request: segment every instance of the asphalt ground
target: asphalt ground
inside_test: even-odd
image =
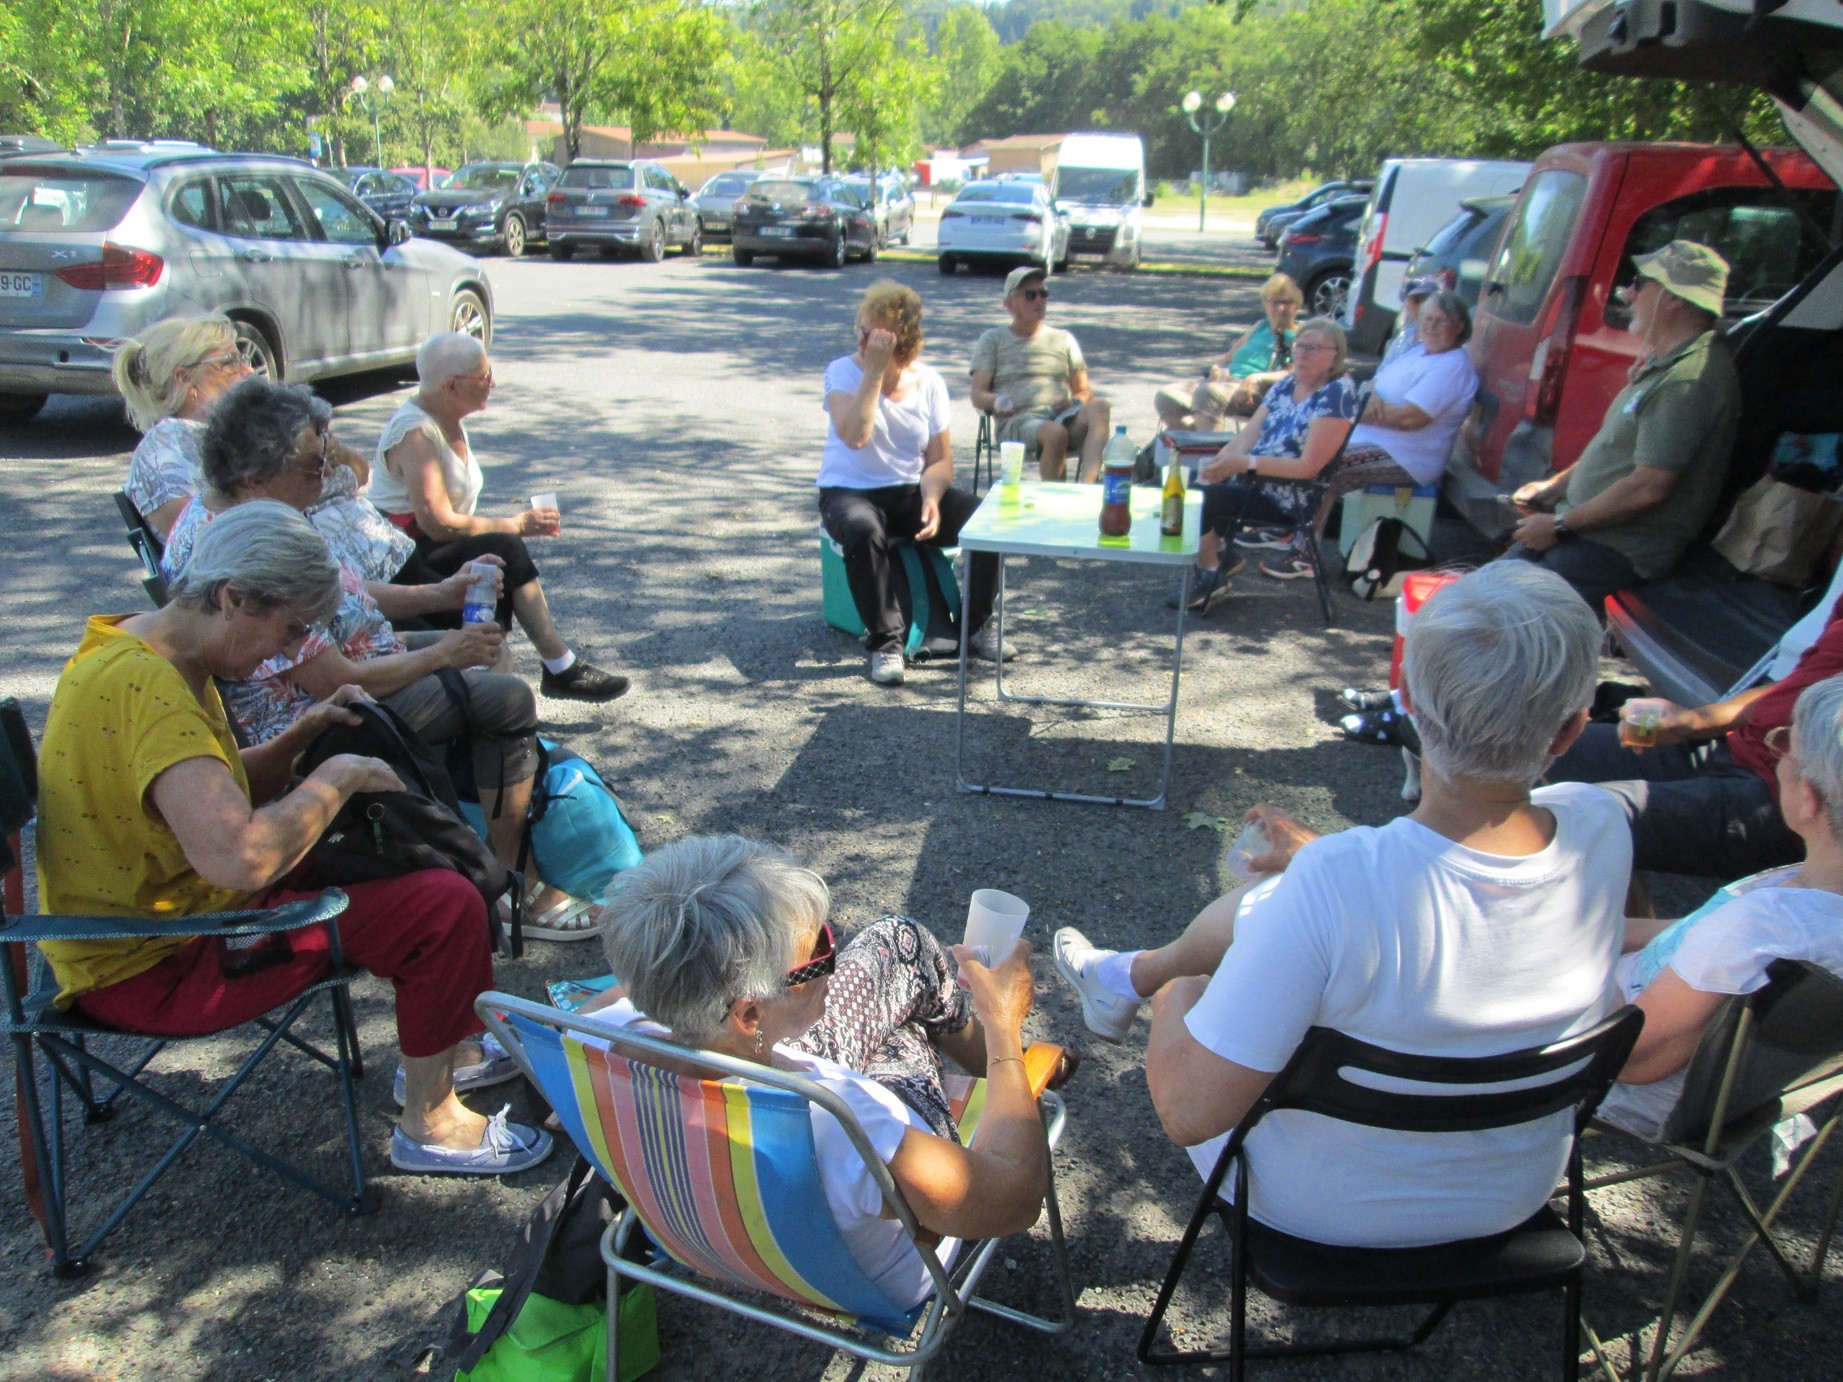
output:
[[[1222,823],[1269,799],[1327,830],[1388,820],[1402,809],[1396,755],[1339,740],[1335,689],[1385,679],[1392,610],[1339,593],[1334,627],[1321,624],[1310,586],[1242,575],[1231,598],[1187,635],[1170,808],[1161,813],[958,794],[953,783],[954,678],[948,666],[918,668],[898,691],[870,685],[858,644],[821,622],[813,480],[823,429],[819,383],[826,361],[849,349],[856,297],[885,271],[916,286],[929,304],[929,357],[950,380],[964,472],[974,431],[964,374],[974,337],[1002,317],[996,276],[942,278],[928,265],[737,269],[715,252],[697,263],[495,262],[498,394],[472,425],[491,507],[516,508],[532,491],[560,492],[565,534],[537,552],[562,627],[636,685],[610,708],[542,702],[548,728],[603,767],[649,847],[695,832],[738,831],[792,848],[825,874],[846,928],[902,910],[955,937],[974,887],[1001,886],[1030,901],[1040,980],[1032,1035],[1081,1043],[1088,1061],[1068,1090],[1070,1131],[1056,1159],[1082,1313],[1073,1333],[1048,1341],[975,1316],[940,1364],[1002,1377],[1141,1377],[1132,1346],[1199,1186],[1186,1156],[1161,1135],[1142,1081],[1143,1026],[1118,1048],[1087,1037],[1045,954],[1054,927],[1075,922],[1101,944],[1130,947],[1169,939],[1221,888]],[[361,1091],[367,1165],[382,1208],[352,1220],[207,1143],[191,1148],[72,1283],[48,1280],[16,1170],[0,1171],[0,1375],[9,1378],[381,1378],[403,1376],[450,1302],[481,1268],[500,1265],[527,1211],[568,1170],[565,1156],[509,1181],[407,1177],[387,1164],[393,1031],[388,987],[368,979],[357,991],[370,1074]],[[0,644],[0,692],[20,697],[36,727],[85,614],[145,605],[111,501],[136,438],[111,402],[58,399],[29,427],[0,433],[0,524],[7,637]],[[1010,567],[1014,690],[1157,701],[1169,670],[1168,577],[1130,568],[1028,559]],[[1220,348],[1227,324],[1255,319],[1254,286],[1221,278],[1076,272],[1057,279],[1051,321],[1078,331],[1098,384],[1137,439],[1150,435],[1152,390]],[[967,770],[1027,784],[1142,796],[1153,785],[1164,731],[1161,715],[999,706],[984,678],[971,694]],[[1556,1362],[1558,1301],[1465,1305],[1417,1355],[1264,1365],[1264,1375],[1298,1379],[1549,1375]],[[1685,1375],[1830,1378],[1843,1311],[1836,1288],[1804,1307],[1757,1255]],[[1683,1209],[1682,1188],[1646,1186],[1597,1198],[1586,1311],[1620,1360],[1660,1299],[1669,1258],[1659,1240]],[[661,1302],[662,1377],[846,1378],[863,1370],[820,1347],[677,1300]],[[338,1175],[340,1130],[327,1074],[287,1055],[273,1059],[226,1113],[232,1127]],[[73,1127],[70,1176],[79,1204],[124,1184],[164,1146],[166,1126],[131,1106],[105,1127]],[[376,376],[328,386],[343,438],[367,447],[408,386]],[[159,1088],[190,1099],[231,1068],[244,1044],[213,1040],[176,1047],[155,1062]],[[1042,1226],[1008,1248],[990,1287],[999,1300],[1048,1309],[1050,1281]],[[549,979],[597,972],[594,948],[536,943],[525,960],[498,966],[501,988],[535,998]],[[1221,1333],[1224,1254],[1208,1245],[1174,1316],[1186,1343]],[[1831,1148],[1788,1223],[1806,1246],[1839,1157]],[[1289,1333],[1360,1327],[1257,1304],[1257,1327]],[[1739,1242],[1738,1218],[1719,1207],[1716,1246]],[[1621,1165],[1635,1149],[1601,1138],[1595,1160]],[[541,1113],[522,1086],[507,1086],[517,1116]],[[1693,881],[1665,894],[1680,907],[1707,894]],[[5,1101],[0,1146],[16,1136]]]

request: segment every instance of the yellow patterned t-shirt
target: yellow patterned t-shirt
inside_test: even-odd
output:
[[[81,645],[64,670],[53,695],[40,751],[37,850],[40,908],[47,914],[176,917],[244,906],[251,895],[211,884],[194,870],[148,795],[153,782],[166,769],[191,758],[210,757],[224,761],[247,797],[250,789],[229,724],[214,686],[202,704],[173,664],[142,639],[118,627],[128,616],[90,617]],[[58,1006],[67,1007],[76,996],[140,974],[187,944],[190,935],[156,938],[42,943],[60,987]]]

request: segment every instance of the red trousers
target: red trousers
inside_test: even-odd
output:
[[[345,885],[351,904],[336,921],[345,960],[393,982],[400,1052],[410,1058],[435,1056],[484,1028],[472,1009],[475,998],[493,985],[493,967],[484,903],[478,891],[462,875],[446,870],[425,870],[392,879]],[[319,981],[330,968],[328,935],[323,923],[274,937],[272,950],[227,950],[223,939],[202,935],[149,970],[76,999],[76,1006],[93,1019],[119,1029],[151,1036],[194,1036],[223,1031],[274,1010]],[[266,909],[315,894],[274,887],[251,904]],[[262,966],[242,975],[225,973],[253,959]]]

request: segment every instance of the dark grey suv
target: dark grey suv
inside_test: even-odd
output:
[[[0,160],[0,423],[29,420],[50,393],[112,395],[110,344],[170,316],[222,311],[234,320],[242,349],[257,370],[278,378],[308,380],[407,363],[428,334],[454,328],[490,341],[493,298],[475,261],[447,247],[411,238],[405,222],[381,220],[334,178],[297,159],[151,147],[139,151],[117,147]]]
[[[702,254],[702,227],[688,192],[664,166],[648,160],[578,159],[570,164],[547,197],[547,232],[550,254],[561,261],[571,258],[577,248],[599,248],[605,257],[632,250],[651,263],[660,261],[669,247],[679,247],[688,258]]]
[[[530,243],[545,238],[546,197],[561,172],[556,165],[544,162],[518,163],[481,162],[468,164],[457,170],[445,186],[415,194],[409,213],[415,234],[483,250],[503,249],[510,258],[522,255]]]

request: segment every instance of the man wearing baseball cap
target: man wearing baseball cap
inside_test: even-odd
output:
[[[1729,267],[1717,252],[1693,241],[1675,240],[1634,260],[1637,276],[1622,295],[1633,313],[1628,330],[1641,338],[1647,349],[1630,370],[1628,386],[1613,400],[1600,429],[1573,466],[1545,480],[1525,484],[1511,496],[1521,516],[1508,555],[1542,563],[1567,579],[1596,610],[1607,595],[1632,583],[1665,575],[1707,522],[1719,496],[1734,440],[1740,405],[1738,377],[1727,344],[1718,331]]]
[[[1081,348],[1071,333],[1045,324],[1050,292],[1047,271],[1040,265],[1014,269],[1006,278],[1004,302],[1011,319],[1009,325],[990,329],[976,341],[971,366],[973,407],[997,417],[996,440],[1019,442],[1038,452],[1040,473],[1045,480],[1062,481],[1067,455],[1079,452],[1081,481],[1098,480],[1103,448],[1109,434],[1109,403],[1093,394]]]

